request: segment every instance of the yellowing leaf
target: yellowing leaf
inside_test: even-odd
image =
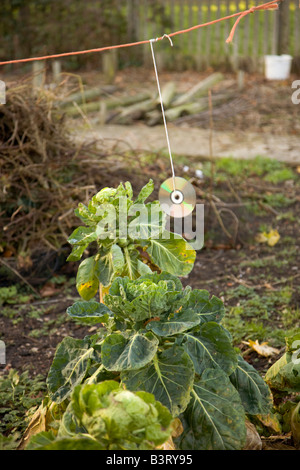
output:
[[[263,425],[269,429],[272,434],[280,434],[282,431],[281,425],[280,423],[277,415],[273,413],[271,413],[267,415],[256,415],[256,419],[258,419]]]
[[[98,290],[99,285],[96,279],[95,281],[84,283],[82,284],[77,286],[80,296],[86,300],[89,300],[95,296]]]
[[[183,432],[183,426],[179,418],[175,418],[172,423],[171,428],[172,426],[172,432],[170,437],[169,438],[163,445],[158,447],[158,449],[165,450],[165,451],[170,450],[176,450],[176,447],[174,443],[173,438],[176,438],[180,436]]]
[[[171,451],[176,450],[175,444],[174,443],[172,437],[170,437],[165,443],[158,447],[157,448],[158,450]]]
[[[256,341],[249,340],[247,343],[250,347],[260,355],[266,357],[268,357],[279,354],[280,352],[279,350],[270,346],[269,347],[267,342],[264,342],[260,344],[259,343],[256,339]]]
[[[270,246],[273,246],[279,241],[280,237],[280,236],[277,230],[272,230],[269,232],[263,232],[257,235],[256,237],[256,241],[259,243],[266,243]]]

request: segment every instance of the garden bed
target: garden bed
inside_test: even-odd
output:
[[[239,350],[243,357],[263,377],[269,368],[285,352],[285,337],[292,335],[300,329],[299,306],[300,299],[299,278],[300,274],[299,233],[300,200],[299,167],[260,157],[250,160],[219,159],[212,164],[209,160],[189,159],[181,156],[176,165],[176,174],[185,177],[193,184],[197,194],[197,202],[205,204],[205,243],[203,249],[198,251],[194,267],[189,275],[181,279],[184,286],[188,285],[195,289],[206,289],[224,302],[226,313],[222,321],[223,326],[231,333],[234,346]],[[106,186],[117,187],[120,182],[130,181],[135,194],[152,178],[156,186],[150,199],[157,199],[160,184],[169,177],[169,161],[164,155],[134,152],[134,162],[127,150],[118,155],[110,150],[109,156],[90,145],[79,153],[71,147],[64,158],[72,160],[72,176],[75,180],[61,180],[59,186],[65,206],[60,206],[55,189],[58,166],[51,167],[53,161],[49,161],[50,192],[44,188],[45,202],[51,204],[52,218],[48,221],[47,210],[33,212],[35,207],[27,206],[27,213],[48,230],[39,240],[38,229],[27,232],[26,253],[22,252],[22,231],[29,227],[17,205],[6,213],[6,224],[18,219],[18,230],[5,241],[0,257],[0,303],[1,307],[0,338],[6,344],[6,365],[1,366],[0,393],[7,398],[7,389],[4,380],[11,375],[12,390],[19,382],[20,394],[31,399],[25,403],[17,397],[17,391],[0,412],[2,425],[0,432],[11,439],[12,448],[16,447],[20,435],[33,412],[31,405],[38,405],[45,393],[44,382],[54,357],[57,345],[67,336],[80,339],[95,332],[95,326],[84,326],[66,316],[66,309],[80,298],[75,287],[75,278],[79,263],[65,261],[71,250],[66,238],[79,224],[73,214],[78,202]],[[290,435],[281,436],[275,433],[264,442],[265,448],[294,448]],[[55,227],[58,242],[57,249],[46,241]],[[86,158],[85,150],[90,153],[85,171],[80,171],[80,156]],[[31,186],[40,189],[40,179],[33,175]],[[26,170],[26,155],[27,147],[22,146],[23,165]],[[18,172],[10,172],[15,176],[11,184],[18,186]],[[30,194],[23,188],[25,198],[30,199]],[[61,215],[63,223],[54,225]],[[104,167],[99,169],[99,156]],[[51,200],[51,190],[57,198]],[[31,393],[30,382],[35,384]],[[11,195],[10,203],[16,203]],[[31,228],[36,229],[34,219]],[[8,157],[4,164],[10,165]],[[21,375],[28,372],[28,378]],[[21,387],[24,381],[26,391]],[[41,382],[34,381],[41,377]]]

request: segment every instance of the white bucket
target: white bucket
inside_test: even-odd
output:
[[[292,60],[292,56],[286,54],[284,55],[265,55],[265,77],[269,80],[285,80],[289,78],[291,72]]]

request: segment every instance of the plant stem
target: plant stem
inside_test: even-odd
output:
[[[85,383],[90,384],[94,383],[95,380],[98,374],[103,370],[104,370],[104,367],[102,363],[93,374],[87,379]]]
[[[103,284],[99,283],[99,299],[100,303],[103,303],[103,294],[102,285]]]

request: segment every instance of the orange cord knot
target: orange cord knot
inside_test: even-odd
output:
[[[237,19],[233,27],[227,40],[226,39],[226,43],[228,43],[232,42],[237,27],[242,18],[243,18],[248,15],[257,11],[264,10],[278,10],[279,8],[278,1],[284,1],[282,0],[275,0],[265,4],[251,7],[251,8],[241,13],[239,17]]]

